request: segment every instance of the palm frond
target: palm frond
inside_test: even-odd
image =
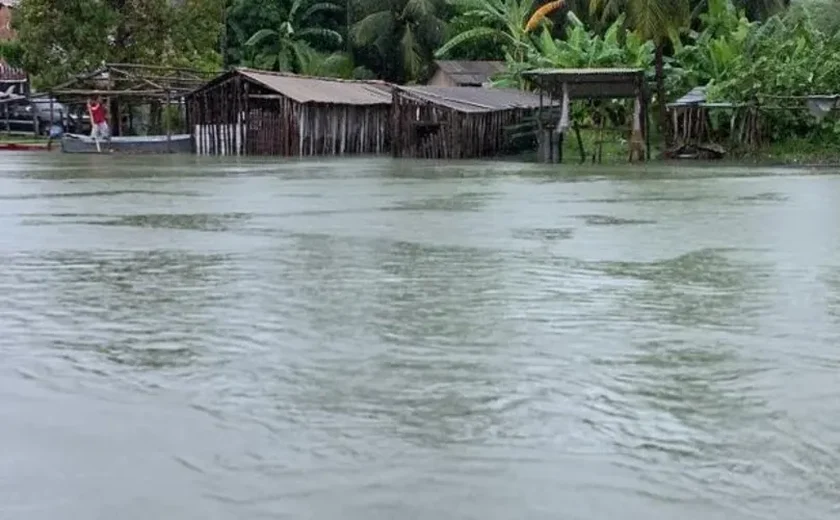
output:
[[[455,48],[467,42],[479,40],[497,39],[500,35],[500,31],[494,28],[486,27],[477,27],[463,32],[453,37],[441,46],[435,53],[435,57],[439,58],[443,57]]]
[[[420,69],[422,66],[423,60],[420,54],[420,49],[416,38],[410,26],[406,26],[402,37],[400,40],[400,51],[402,59],[403,70],[408,79],[416,79],[419,75]]]
[[[436,12],[436,8],[433,1],[429,0],[408,0],[402,12],[402,17],[409,19],[420,19],[429,16],[434,16]]]
[[[380,11],[368,15],[352,26],[351,31],[351,39],[357,44],[363,46],[370,45],[386,34],[392,33],[394,21],[391,11]]]
[[[313,37],[318,39],[324,43],[330,43],[336,45],[340,45],[344,42],[341,34],[334,30],[322,28],[313,27],[300,30],[296,35],[300,38],[308,38],[312,41]]]
[[[344,7],[330,2],[320,2],[312,5],[307,8],[301,16],[299,20],[307,20],[311,16],[319,12],[339,12],[344,10]]]
[[[671,0],[630,0],[628,7],[628,18],[633,27],[646,39],[659,40],[665,30],[666,32],[670,23],[667,3]]]
[[[245,43],[246,46],[255,46],[261,43],[265,40],[272,37],[277,37],[278,35],[277,31],[270,29],[261,29],[252,35]]]

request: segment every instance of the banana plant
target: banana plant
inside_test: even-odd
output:
[[[301,73],[310,67],[310,61],[318,59],[319,53],[313,45],[316,43],[337,46],[342,45],[343,37],[335,30],[310,25],[318,13],[344,10],[341,6],[328,2],[313,2],[306,0],[293,0],[281,22],[274,28],[263,28],[257,31],[245,42],[245,46],[254,49],[253,64],[260,68]]]

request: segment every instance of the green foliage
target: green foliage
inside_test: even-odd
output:
[[[459,22],[469,28],[453,36],[436,51],[436,57],[443,57],[455,49],[470,43],[482,42],[488,45],[495,45],[519,59],[523,59],[529,48],[530,34],[526,32],[526,25],[536,6],[534,0],[453,0],[456,9],[461,13],[458,17]]]
[[[358,18],[351,28],[350,35],[351,40],[367,59],[372,68],[378,71],[383,79],[400,82],[410,82],[425,79],[430,73],[434,50],[441,44],[445,30],[445,23],[441,16],[445,11],[445,5],[442,0],[360,0],[356,7]]]
[[[669,61],[668,90],[673,97],[682,95],[693,87],[720,83],[730,77],[744,59],[748,43],[752,40],[757,24],[748,20],[743,10],[739,12],[728,0],[708,0],[708,10],[698,16],[702,31],[690,31],[687,43],[683,43],[679,38],[673,38],[674,54]]]
[[[554,39],[548,30],[544,30],[539,39],[535,40],[534,52],[531,57],[532,62],[536,67],[557,68],[587,68],[628,67],[650,69],[653,63],[654,44],[650,41],[642,39],[636,32],[627,32],[624,28],[624,17],[620,17],[601,35],[589,30],[579,23],[569,26],[565,39]]]
[[[763,106],[785,104],[790,105],[793,97],[817,94],[834,94],[840,89],[840,37],[836,34],[826,34],[816,28],[806,11],[795,8],[782,17],[772,17],[765,24],[756,27],[750,37],[742,58],[736,61],[729,74],[711,87],[709,93],[712,98],[746,102],[759,101]],[[831,117],[819,123],[804,110],[776,110],[764,114],[767,120],[766,129],[769,139],[778,140],[798,135],[812,134],[821,138],[829,138],[836,142],[840,139],[840,126]]]
[[[254,49],[250,65],[263,69],[305,73],[315,68],[324,69],[327,59],[313,45],[319,44],[324,47],[339,48],[343,42],[343,38],[337,31],[313,25],[313,21],[320,13],[342,11],[341,7],[336,4],[328,2],[317,2],[310,0],[293,0],[286,11],[282,13],[280,22],[273,28],[262,28],[253,33],[245,43],[246,47]]]
[[[221,12],[217,0],[187,0],[175,3],[165,0],[64,0],[57,2],[50,0],[21,0],[15,14],[14,22],[22,49],[22,64],[43,86],[58,83],[75,74],[95,69],[106,62],[127,62],[163,65],[188,65],[210,68],[219,63],[216,44],[221,28]]]
[[[640,68],[651,72],[654,56],[654,45],[651,41],[642,39],[637,33],[626,30],[624,17],[620,17],[611,24],[603,35],[588,29],[576,18],[571,17],[571,23],[567,24],[565,38],[554,38],[548,28],[544,28],[540,36],[529,41],[524,61],[508,53],[507,59],[508,71],[496,83],[501,86],[521,86],[520,73],[535,68],[592,68],[623,67]]]
[[[0,60],[4,60],[9,65],[13,67],[23,67],[24,63],[24,51],[19,41],[0,41]]]

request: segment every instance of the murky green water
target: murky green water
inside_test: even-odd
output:
[[[833,172],[712,167],[590,170],[551,175],[549,168],[505,163],[435,163],[358,160],[287,163],[3,154],[0,165],[0,518],[21,519],[433,519],[835,519],[840,511],[840,176]]]

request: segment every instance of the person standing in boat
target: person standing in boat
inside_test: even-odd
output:
[[[96,141],[97,151],[101,151],[100,144],[100,140],[106,140],[110,141],[110,130],[107,121],[107,116],[105,108],[101,101],[101,96],[97,96],[88,102],[87,106],[91,122],[91,137]]]

